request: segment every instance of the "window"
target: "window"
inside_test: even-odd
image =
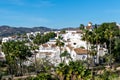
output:
[[[82,59],[85,59],[85,56],[83,55]]]
[[[75,45],[76,45],[76,43],[72,43]]]

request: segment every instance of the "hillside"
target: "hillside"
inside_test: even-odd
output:
[[[17,34],[24,34],[25,33],[38,31],[42,32],[54,30],[55,31],[57,29],[53,29],[45,27],[40,26],[40,27],[27,28],[23,27],[12,27],[4,25],[5,26],[0,26],[0,37],[4,37],[2,36],[6,37],[4,36],[9,36]]]

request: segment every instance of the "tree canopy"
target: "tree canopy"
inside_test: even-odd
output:
[[[20,63],[20,68],[22,66],[22,62],[27,60],[28,57],[32,56],[32,54],[29,47],[24,44],[23,42],[19,41],[8,41],[10,42],[3,43],[2,46],[2,51],[4,52],[7,64],[8,64],[8,67],[10,74],[13,74],[17,72],[17,70],[15,70],[19,65]]]

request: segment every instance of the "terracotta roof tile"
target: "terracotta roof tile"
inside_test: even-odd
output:
[[[93,27],[91,26],[86,26],[86,29],[91,29]]]
[[[73,50],[74,46],[73,48],[69,43],[68,45],[65,45],[71,50]]]
[[[49,47],[48,44],[44,44],[41,46],[45,47]]]
[[[55,44],[51,44],[51,47],[56,47],[56,45]]]
[[[86,49],[76,48],[74,50],[78,55],[87,54],[87,50]]]
[[[76,34],[77,33],[83,33],[83,31],[81,30],[77,30]]]
[[[40,54],[51,55],[53,53],[49,52],[40,52]]]

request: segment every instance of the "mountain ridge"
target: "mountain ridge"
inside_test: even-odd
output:
[[[46,31],[55,31],[59,29],[56,29],[49,28],[42,26],[29,28],[25,27],[12,27],[7,25],[3,25],[1,26],[0,27],[0,37],[5,37],[14,35],[18,34],[22,34],[32,32],[40,31],[42,33]]]
[[[68,27],[59,29],[55,29],[42,26],[34,27],[30,28],[26,27],[14,27],[6,25],[2,25],[1,27],[0,25],[0,37],[6,37],[15,35],[20,34],[22,34],[32,32],[40,31],[42,33],[48,31],[53,31],[66,30],[75,30],[79,28]]]

